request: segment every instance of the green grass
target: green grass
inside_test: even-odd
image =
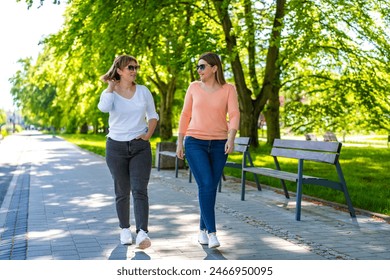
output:
[[[340,162],[345,178],[350,196],[354,207],[386,215],[390,215],[390,148],[384,145],[379,147],[368,143],[365,145],[354,146],[347,143],[343,145],[340,158]],[[60,135],[65,139],[81,147],[82,148],[103,156],[105,155],[105,136],[101,135]],[[329,201],[345,204],[344,196],[341,192],[318,186],[304,185],[303,190],[303,194]],[[335,168],[331,165],[327,166],[323,164],[307,162],[304,168],[305,174],[333,179],[337,180],[337,174]],[[251,148],[250,152],[256,166],[261,166],[274,168],[273,158],[269,155],[271,148],[262,142],[259,148]],[[288,171],[297,172],[297,161],[290,159],[280,159],[281,166],[283,170]],[[260,183],[274,187],[281,188],[279,180],[266,177],[260,177]],[[225,175],[241,178],[241,170],[225,168]],[[156,144],[161,140],[157,137],[151,139],[152,150],[153,154],[153,162],[155,157]],[[291,192],[296,192],[296,184],[290,182],[286,182],[287,187]],[[241,158],[239,155],[230,155],[228,161],[233,161],[240,162]],[[252,175],[248,173],[247,180],[255,181]]]

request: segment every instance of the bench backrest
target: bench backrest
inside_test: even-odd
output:
[[[271,153],[272,156],[300,159],[322,162],[333,164],[337,162],[341,148],[342,144],[339,142],[331,142],[313,141],[291,140],[287,140],[275,139]]]
[[[250,137],[236,137],[234,143],[234,152],[239,152],[243,153],[247,151],[249,147],[250,143]]]

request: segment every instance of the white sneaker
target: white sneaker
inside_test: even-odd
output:
[[[220,246],[220,244],[217,238],[216,233],[210,233],[208,236],[209,241],[208,243],[208,247],[211,248],[215,248]]]
[[[132,243],[132,236],[130,228],[123,228],[120,235],[120,241],[122,245],[131,245]]]
[[[141,229],[138,233],[136,239],[136,246],[141,249],[145,249],[151,246],[151,241],[146,232]]]
[[[207,234],[205,230],[200,230],[198,237],[198,242],[202,245],[208,245],[209,241],[208,235]]]

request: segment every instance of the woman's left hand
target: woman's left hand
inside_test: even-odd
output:
[[[147,134],[143,134],[141,135],[135,139],[141,139],[145,141],[149,141],[149,136],[148,138]]]
[[[225,147],[225,154],[229,154],[233,152],[234,150],[234,139],[233,141],[228,139],[226,142]]]

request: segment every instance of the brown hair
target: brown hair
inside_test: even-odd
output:
[[[198,61],[202,59],[206,61],[209,65],[213,66],[217,66],[217,70],[215,73],[215,78],[217,82],[221,85],[227,84],[226,83],[226,82],[223,71],[222,64],[220,58],[217,54],[210,52],[205,52],[207,53],[203,53],[199,58]]]
[[[138,63],[135,57],[128,55],[121,55],[117,57],[116,57],[111,67],[106,74],[102,75],[100,79],[105,82],[109,80],[120,80],[120,76],[117,71],[117,69],[122,69],[127,66],[130,62],[135,61],[138,65]]]

